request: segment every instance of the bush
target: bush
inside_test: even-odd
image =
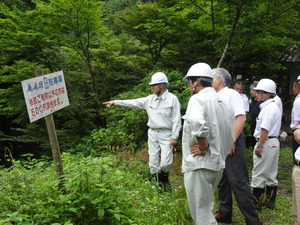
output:
[[[184,191],[181,187],[174,189],[173,193],[166,193],[149,179],[148,166],[133,158],[124,162],[118,155],[103,153],[101,157],[85,157],[72,155],[65,152],[62,157],[64,166],[63,189],[59,190],[55,171],[52,164],[46,161],[30,159],[22,162],[16,161],[12,170],[1,169],[0,174],[2,178],[0,182],[1,194],[0,209],[1,207],[0,224],[74,224],[78,225],[91,224],[182,224],[188,214]]]
[[[83,138],[81,143],[79,144],[73,149],[67,151],[85,156],[93,155],[91,156],[97,156],[102,152],[108,150],[121,149],[119,148],[125,149],[128,151],[134,151],[137,145],[135,143],[133,134],[127,134],[121,131],[116,131],[115,129],[109,128],[99,128],[101,129],[96,129],[92,131],[91,135]]]

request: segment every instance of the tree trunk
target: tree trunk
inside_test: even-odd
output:
[[[233,39],[236,28],[237,25],[240,17],[241,16],[244,3],[244,1],[242,0],[238,3],[236,10],[236,12],[234,20],[229,34],[227,39],[226,44],[221,57],[218,63],[217,67],[221,67],[223,64],[228,51],[231,45],[232,39]]]

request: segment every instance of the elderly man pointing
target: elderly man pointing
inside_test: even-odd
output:
[[[149,128],[148,133],[148,143],[149,163],[150,171],[154,179],[160,183],[165,190],[170,190],[171,186],[169,180],[169,174],[173,160],[173,147],[176,145],[181,127],[181,123],[180,104],[177,97],[166,89],[166,85],[168,82],[167,76],[161,72],[157,72],[152,75],[151,81],[149,84],[153,92],[151,95],[141,98],[129,100],[115,100],[102,103],[108,106],[106,107],[111,107],[115,105],[124,106],[126,107],[143,109],[147,111],[148,118],[148,122],[147,124]]]

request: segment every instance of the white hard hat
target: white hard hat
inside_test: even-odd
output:
[[[300,74],[297,78],[297,80],[300,80]]]
[[[213,79],[213,75],[211,67],[208,64],[204,63],[197,63],[193,65],[192,65],[188,71],[186,76],[182,79],[185,81],[187,81],[188,78],[193,77],[205,77]]]
[[[168,81],[167,77],[164,73],[160,72],[156,72],[158,73],[154,73],[151,78],[151,80],[149,84],[150,85],[158,84],[163,83],[168,83]]]
[[[255,88],[252,89],[256,90],[260,90],[270,93],[276,94],[276,85],[274,81],[270,79],[265,79],[267,78],[260,80]]]

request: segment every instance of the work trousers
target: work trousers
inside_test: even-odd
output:
[[[215,171],[204,169],[198,169],[188,172],[184,172],[184,183],[190,210],[193,219],[196,225],[217,225],[216,220],[212,211],[214,207],[214,190],[216,189],[221,177],[222,171]]]
[[[300,225],[300,166],[298,166],[294,165],[292,175],[292,189],[293,193],[292,202],[292,213],[295,220],[294,224],[296,225]]]
[[[219,192],[219,210],[224,216],[228,217],[232,217],[232,192],[233,192],[237,203],[240,210],[245,217],[246,223],[247,225],[251,225],[256,224],[259,220],[259,218],[254,205],[251,190],[249,183],[249,178],[245,155],[245,137],[242,132],[236,141],[235,154],[226,158],[225,169],[223,173],[222,178],[218,186]]]
[[[173,150],[170,146],[170,141],[172,133],[172,131],[171,130],[161,129],[151,129],[151,127],[148,131],[148,146],[149,160],[150,174],[154,174],[162,172],[162,171],[166,173],[170,172],[171,166],[173,162]]]
[[[292,188],[293,194],[292,209],[292,213],[294,217],[295,223],[294,221],[294,225],[300,225],[300,167],[295,165],[293,168],[292,177]],[[294,163],[296,163],[295,157],[294,155],[296,151],[300,145],[296,142],[293,135],[292,139],[293,159]]]
[[[279,158],[280,144],[278,139],[276,138],[272,138],[266,140],[263,146],[261,157],[257,157],[253,151],[253,160],[252,181],[251,186],[255,188],[263,188],[266,186],[278,186],[277,176],[278,172],[278,164]],[[255,152],[255,148],[254,146],[254,150]]]

